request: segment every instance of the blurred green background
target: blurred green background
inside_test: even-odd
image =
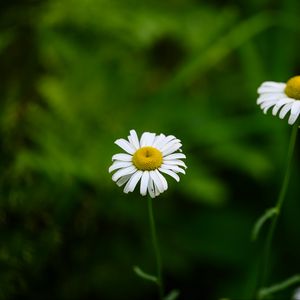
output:
[[[138,265],[148,272],[154,272],[155,266],[148,225],[146,200],[136,192],[126,195],[112,181],[108,169],[113,154],[120,152],[113,142],[118,138],[127,136],[130,129],[175,135],[182,140],[188,167],[187,173],[177,185],[171,177],[169,190],[154,201],[167,290],[178,288],[181,292],[180,299],[218,299],[222,297],[241,300],[251,300],[257,276],[257,263],[261,254],[265,229],[258,243],[251,243],[250,236],[252,225],[261,214],[275,203],[285,164],[288,139],[291,127],[286,122],[262,113],[256,103],[258,85],[265,80],[285,81],[290,77],[300,73],[300,31],[299,16],[300,2],[296,0],[277,1],[265,0],[233,1],[168,0],[164,1],[112,0],[11,0],[0,3],[0,129],[1,133],[0,198],[0,299],[104,299],[156,299],[156,291],[153,285],[138,278],[132,271],[132,265]],[[291,184],[272,250],[273,260],[271,282],[280,281],[298,272],[300,243],[299,226],[299,155],[296,155]],[[290,299],[291,289],[277,297]]]

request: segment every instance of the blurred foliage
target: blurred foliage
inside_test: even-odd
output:
[[[159,231],[167,289],[179,288],[182,299],[217,299],[223,297],[250,300],[255,285],[257,258],[261,251],[260,243],[252,244],[250,238],[252,225],[259,215],[274,203],[279,187],[286,156],[287,142],[290,127],[279,119],[263,115],[255,103],[257,86],[264,80],[285,81],[300,70],[298,10],[300,2],[295,0],[210,1],[185,0],[150,1],[72,0],[13,0],[0,3],[0,97],[1,101],[0,120],[1,144],[0,185],[0,299],[156,299],[154,287],[135,276],[131,267],[137,264],[150,271],[154,269],[145,202],[137,193],[126,195],[112,182],[107,170],[113,154],[119,151],[113,143],[115,139],[126,136],[130,129],[175,135],[183,141],[183,149],[187,156],[188,172],[178,185],[171,181],[169,190],[154,202]],[[287,203],[277,234],[273,251],[274,261],[272,279],[277,282],[298,272],[297,264],[300,245],[298,212],[300,208],[297,180],[299,170],[295,169]]]

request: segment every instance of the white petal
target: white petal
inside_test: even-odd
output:
[[[271,104],[271,106],[276,104],[278,101],[279,100],[274,100],[272,101],[267,101],[263,103],[260,105],[261,109],[265,109],[265,108],[270,106]]]
[[[261,105],[261,109],[262,109],[264,114],[266,114],[269,109],[277,103],[277,101],[271,101],[267,103],[263,103],[265,104]]]
[[[284,91],[284,87],[280,86],[260,86],[257,91],[260,94],[267,93],[282,92]]]
[[[140,146],[139,140],[137,134],[135,130],[130,130],[131,142],[137,150],[138,149],[140,148]]]
[[[132,162],[116,161],[109,167],[109,173],[110,173],[115,170],[122,168],[128,167],[132,165]]]
[[[160,193],[156,185],[154,183],[154,187],[155,197],[156,197],[160,195]]]
[[[128,153],[131,154],[133,154],[135,152],[135,148],[130,143],[124,139],[119,139],[115,141],[115,145],[116,144]]]
[[[300,106],[300,101],[295,100],[292,105],[291,112],[291,114],[295,114],[298,113]]]
[[[162,167],[158,169],[160,170],[159,171],[163,172],[163,173],[167,174],[172,177],[178,182],[180,181],[180,179],[178,175],[174,172],[168,169]]]
[[[294,114],[291,114],[288,121],[288,124],[293,125],[296,121],[299,116],[300,112],[299,110],[298,113]]]
[[[267,101],[269,101],[278,100],[278,99],[286,97],[287,96],[283,93],[270,93],[268,94],[264,94],[260,95],[260,96],[257,100],[257,104],[259,105],[264,102]]]
[[[148,191],[151,198],[154,198],[160,195],[160,193],[157,187],[154,182],[151,178],[151,176],[149,180]]]
[[[162,142],[160,150],[163,151],[168,148],[177,143],[181,143],[181,141],[180,140],[175,138],[176,137],[172,138],[174,136],[168,136],[168,138],[167,136],[163,142]],[[171,141],[170,139],[171,137]]]
[[[257,99],[256,103],[259,105],[266,101],[269,101],[265,99],[265,98],[261,96]]]
[[[170,160],[168,161],[164,161],[163,163],[167,165],[176,165],[181,166],[185,168],[187,168],[186,164],[182,161],[180,160]]]
[[[281,110],[279,114],[279,118],[282,119],[283,119],[291,108],[293,103],[291,102],[292,103],[285,104]]]
[[[145,196],[147,192],[147,190],[150,174],[149,176],[149,171],[144,171],[141,178],[140,189],[140,191],[141,195]]]
[[[164,188],[163,183],[162,183],[160,178],[156,172],[154,171],[150,171],[150,176],[153,181],[155,185],[158,189],[159,192],[162,193],[164,192]]]
[[[273,107],[272,114],[275,116],[282,107],[283,106],[288,103],[295,101],[289,98],[283,98],[278,101],[277,102],[275,106]]]
[[[164,141],[165,143],[169,143],[171,141],[176,139],[176,137],[172,135],[167,135],[169,136],[166,136]]]
[[[144,132],[141,137],[140,142],[140,147],[144,147],[146,143],[148,137],[150,133],[148,132]]]
[[[292,106],[291,110],[291,114],[289,118],[288,123],[291,125],[293,125],[297,119],[300,113],[300,101],[295,101]]]
[[[175,153],[164,157],[164,160],[168,160],[179,159],[185,159],[186,157],[184,154],[180,153]]]
[[[153,181],[150,177],[148,183],[147,187],[148,191],[148,192],[151,198],[155,198],[155,191]]]
[[[155,170],[155,171],[159,177],[163,185],[164,190],[165,192],[168,188],[168,184],[167,181],[163,175],[157,170]]]
[[[265,81],[267,82],[263,82],[261,86],[264,87],[273,87],[282,88],[284,89],[286,87],[286,83],[279,82],[269,81]]]
[[[180,147],[182,147],[182,144],[180,143],[176,143],[174,144],[162,151],[164,157],[165,156],[166,156],[177,151],[178,149],[180,152]]]
[[[181,173],[185,174],[185,170],[177,166],[162,164],[161,167],[162,168],[171,170],[177,173]]]
[[[135,166],[129,166],[129,167],[121,169],[120,169],[115,173],[113,174],[112,179],[113,181],[117,181],[120,178],[124,176],[129,175],[133,173],[137,170]]]
[[[131,177],[133,175],[127,175],[122,177],[115,183],[119,186],[120,187],[126,183]]]
[[[138,171],[132,175],[130,179],[127,183],[124,189],[124,193],[133,192],[135,188],[143,173],[143,172],[139,170],[140,171]]]
[[[165,138],[165,135],[163,134],[158,135],[156,136],[152,146],[158,149],[161,149],[158,147],[160,147],[162,140],[166,139]]]
[[[146,137],[145,139],[144,146],[152,146],[156,136],[155,133],[149,133]]]
[[[168,135],[170,136],[165,136],[164,139],[162,139],[158,148],[160,150],[161,150],[166,147],[167,147],[167,144],[176,140],[179,142],[181,141],[177,139],[176,138],[176,137],[172,135]]]
[[[119,153],[121,154],[117,154],[113,155],[112,160],[128,161],[132,161],[132,155],[127,154],[123,153]]]

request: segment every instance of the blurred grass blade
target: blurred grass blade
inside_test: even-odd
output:
[[[136,266],[134,266],[133,269],[137,276],[138,276],[146,280],[151,281],[157,283],[158,281],[157,277],[154,276],[147,273],[142,270],[141,269],[140,267]]]
[[[166,89],[172,89],[176,86],[180,86],[194,79],[197,75],[205,72],[217,64],[229,54],[242,45],[264,31],[276,24],[276,19],[269,13],[263,12],[253,16],[234,25],[231,31],[217,40],[214,44],[204,51],[184,64],[183,65],[167,85]]]
[[[258,298],[261,300],[264,299],[272,294],[283,290],[297,283],[300,283],[300,275],[298,274],[297,274],[284,281],[266,288],[261,289],[259,292]]]
[[[252,232],[252,240],[254,241],[256,240],[261,229],[265,222],[270,219],[277,214],[278,214],[278,209],[275,207],[268,209],[257,221],[254,226]]]
[[[178,290],[173,290],[163,299],[166,300],[173,300],[177,299],[180,293]]]

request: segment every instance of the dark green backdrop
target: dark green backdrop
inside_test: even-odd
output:
[[[111,180],[108,170],[112,155],[120,151],[113,143],[115,139],[127,136],[130,129],[175,135],[182,140],[188,167],[187,173],[178,184],[171,179],[169,190],[154,201],[167,289],[179,288],[182,299],[219,299],[223,297],[240,300],[251,300],[265,230],[257,243],[251,243],[250,236],[252,225],[261,214],[275,203],[285,165],[288,137],[291,127],[285,122],[269,115],[264,116],[256,104],[256,89],[263,80],[285,81],[290,77],[300,73],[300,32],[298,0],[275,1],[267,0],[232,1],[168,0],[164,1],[112,0],[12,0],[0,2],[0,278],[0,300],[17,299],[44,300],[123,299],[156,299],[155,287],[133,275],[132,266],[137,264],[152,273],[155,267],[148,226],[146,201],[137,193],[126,195]],[[299,147],[297,148],[291,184],[272,250],[273,260],[270,282],[277,282],[299,272],[300,228],[299,213]],[[293,288],[289,290],[277,299],[290,298]]]

